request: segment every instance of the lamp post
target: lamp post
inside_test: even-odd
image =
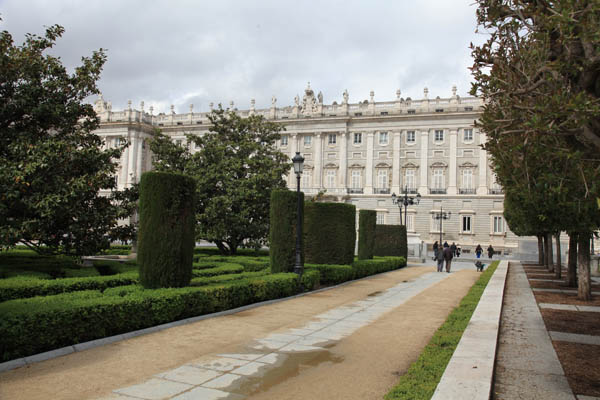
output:
[[[300,193],[300,185],[303,168],[304,159],[298,151],[292,160],[297,180],[297,214],[296,237],[295,262],[294,271],[298,276],[300,278],[302,274],[303,270],[301,251],[302,223],[302,212],[303,208]]]
[[[392,198],[393,204],[398,205],[400,212],[400,224],[402,224],[402,206],[404,206],[405,219],[404,224],[406,227],[407,223],[407,209],[409,205],[419,204],[420,202],[421,196],[417,191],[417,195],[414,197],[408,197],[408,190],[405,186],[404,193],[404,197],[397,197],[395,193],[392,194]]]
[[[444,212],[442,208],[442,206],[440,206],[440,212],[436,212],[432,214],[432,218],[440,221],[440,239],[439,246],[442,247],[442,238],[443,224],[443,220],[446,220],[450,218],[451,214],[451,212]]]

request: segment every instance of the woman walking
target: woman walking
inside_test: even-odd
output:
[[[476,256],[477,258],[481,258],[480,257],[483,251],[482,247],[478,244],[475,250]]]

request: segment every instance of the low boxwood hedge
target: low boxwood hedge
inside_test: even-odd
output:
[[[59,295],[7,301],[0,304],[0,313],[3,317],[0,321],[0,351],[2,362],[78,343],[114,335],[186,318],[229,309],[261,301],[285,297],[295,294],[299,289],[297,276],[292,273],[282,273],[199,287],[171,288],[145,290],[138,286],[128,286],[107,290],[103,293],[98,290],[74,292]],[[318,271],[307,271],[301,279],[306,291],[311,289],[318,283]]]
[[[138,282],[138,276],[137,272],[129,272],[117,275],[75,278],[67,278],[51,280],[28,277],[21,277],[9,278],[0,280],[0,302],[15,299],[20,299],[38,296],[45,296],[78,291],[89,290],[103,290],[107,288],[133,284]]]
[[[228,274],[238,274],[244,272],[244,268],[242,265],[234,263],[218,263],[219,265],[213,268],[193,269],[192,274],[193,277],[208,277],[221,275]]]
[[[358,260],[353,263],[352,266],[354,273],[354,279],[356,279],[368,276],[401,268],[406,267],[406,259],[403,257],[375,257],[371,260]]]
[[[319,271],[320,275],[320,283],[325,285],[329,285],[341,283],[347,281],[352,280],[354,276],[354,271],[351,265],[346,265],[321,264],[306,264],[305,267],[308,271],[315,270]]]

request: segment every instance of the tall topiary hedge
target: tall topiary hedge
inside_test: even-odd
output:
[[[273,190],[271,194],[270,203],[270,219],[269,242],[271,273],[285,272],[292,272],[295,262],[297,211],[298,196],[297,192],[288,190]],[[302,206],[304,203],[304,194],[300,192]]]
[[[327,203],[305,202],[304,209],[304,252],[306,262],[316,264],[349,264],[353,263],[356,236],[355,225],[355,206],[343,203]]]
[[[375,256],[401,256],[407,259],[407,236],[406,227],[402,225],[376,225],[374,253]]]
[[[182,287],[189,284],[192,274],[192,266],[195,241],[195,182],[192,178],[179,174],[160,172],[147,172],[142,175],[140,184],[138,247],[138,260],[140,281],[145,288],[172,287]]]
[[[359,210],[359,224],[358,255],[358,259],[372,259],[374,255],[375,236],[376,224],[376,211],[372,210]]]

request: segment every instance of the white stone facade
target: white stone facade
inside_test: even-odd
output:
[[[441,209],[451,212],[451,218],[443,221],[443,239],[449,243],[456,242],[467,252],[479,244],[486,249],[490,242],[497,251],[514,252],[518,246],[518,239],[508,228],[503,218],[503,190],[496,184],[487,154],[481,147],[487,138],[472,126],[481,112],[482,100],[474,97],[460,98],[453,87],[451,97],[430,99],[426,88],[422,99],[401,98],[399,89],[394,101],[376,102],[372,91],[369,99],[355,104],[348,104],[348,94],[345,90],[339,103],[324,105],[321,93],[316,95],[308,85],[302,98],[296,95],[293,106],[278,107],[275,96],[269,109],[256,109],[252,99],[250,110],[238,110],[231,106],[241,116],[262,115],[269,120],[282,123],[286,129],[279,144],[280,150],[292,158],[297,150],[305,157],[305,164],[301,187],[308,196],[324,190],[337,201],[351,202],[359,209],[370,209],[378,211],[378,223],[399,224],[400,209],[392,203],[391,193],[402,194],[406,187],[413,197],[418,192],[421,196],[420,204],[408,207],[407,223],[408,231],[418,234],[422,240],[430,244],[439,239],[439,221],[431,217]],[[107,145],[113,145],[119,140],[127,139],[131,144],[123,154],[117,179],[119,187],[126,187],[139,180],[141,173],[151,169],[151,155],[146,142],[155,128],[159,128],[175,141],[187,146],[185,134],[206,134],[209,128],[207,113],[194,113],[192,105],[188,114],[175,114],[172,106],[169,114],[154,115],[151,107],[147,113],[142,102],[139,110],[131,109],[131,103],[126,111],[113,112],[110,105],[101,98],[94,104],[101,121],[101,127],[96,133],[105,138]],[[288,188],[295,189],[297,180],[291,172],[288,178]]]

